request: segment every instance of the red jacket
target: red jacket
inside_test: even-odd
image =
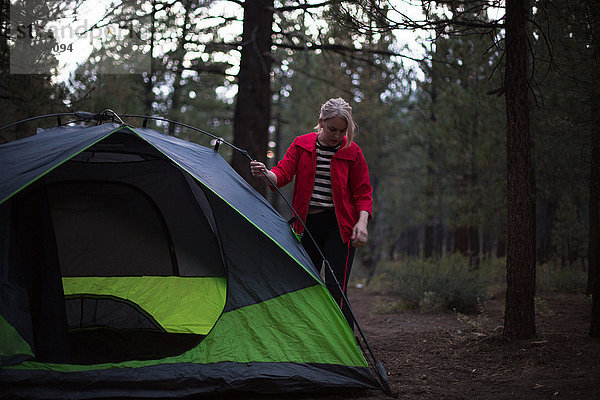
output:
[[[373,206],[372,197],[372,189],[369,177],[368,168],[360,147],[355,142],[345,149],[348,138],[344,137],[340,147],[331,160],[331,174],[333,198],[337,220],[343,242],[347,243],[351,238],[352,230],[358,219],[360,211],[365,210],[371,215]],[[316,170],[316,143],[317,133],[313,132],[297,137],[288,149],[283,159],[271,170],[277,177],[277,187],[286,186],[296,176],[293,194],[292,205],[304,222],[308,213],[309,204],[313,189]],[[301,235],[303,229],[302,224],[296,220],[294,224],[294,230]]]

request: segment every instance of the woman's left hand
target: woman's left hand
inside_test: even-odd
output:
[[[355,247],[360,247],[366,244],[368,237],[367,225],[368,217],[368,212],[361,212],[360,218],[353,228],[352,233],[351,240],[351,244]]]

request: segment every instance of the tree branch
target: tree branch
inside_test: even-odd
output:
[[[272,9],[276,12],[282,12],[299,10],[303,10],[305,11],[309,9],[319,8],[332,4],[337,3],[337,1],[328,0],[330,1],[326,1],[316,4],[302,4],[294,6],[289,6],[275,7]]]
[[[485,30],[502,29],[505,25],[500,22],[503,18],[492,21],[482,20],[468,16],[468,12],[474,9],[460,10],[456,8],[451,10],[459,15],[451,18],[433,20],[429,18],[422,20],[415,20],[398,10],[389,2],[382,2],[389,7],[383,7],[372,1],[361,0],[363,1],[354,1],[350,3],[366,14],[373,18],[368,22],[363,22],[358,18],[356,18],[356,11],[341,6],[337,11],[340,23],[360,32],[382,33],[398,29],[410,30],[417,29],[442,31],[450,26],[470,29]],[[388,16],[389,8],[401,16],[397,19],[393,19]],[[376,26],[373,26],[372,22],[376,22]],[[425,14],[429,13],[426,9]]]
[[[300,51],[307,51],[322,50],[347,53],[358,53],[360,52],[370,54],[378,54],[386,56],[396,56],[418,62],[424,61],[423,57],[419,59],[389,50],[384,50],[365,48],[360,49],[358,48],[335,44],[318,44],[310,43],[310,46],[304,45],[306,46],[286,43],[273,43],[273,45],[277,47]]]

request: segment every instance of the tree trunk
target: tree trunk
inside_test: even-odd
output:
[[[366,285],[369,285],[372,279],[375,275],[377,265],[380,260],[381,253],[379,250],[384,244],[380,242],[369,241],[364,247],[360,248],[360,256],[361,264],[366,273]]]
[[[503,335],[520,339],[532,338],[536,335],[534,302],[535,290],[535,191],[531,152],[532,147],[529,122],[529,90],[528,79],[529,63],[527,19],[530,14],[529,0],[507,0],[505,21],[506,35],[505,51],[506,57],[505,85],[507,124],[507,282],[505,316]]]
[[[434,226],[431,218],[426,222],[424,234],[423,253],[423,258],[429,258],[433,256],[434,240]]]
[[[590,111],[592,124],[591,131],[591,147],[589,199],[589,238],[588,273],[588,288],[592,296],[592,310],[589,337],[600,338],[600,209],[600,123],[599,119],[600,111],[600,87],[600,72],[597,67],[600,61],[600,28],[598,24],[598,14],[600,6],[597,2],[591,2],[588,9],[590,20],[588,38],[591,38],[590,48],[591,52],[591,62],[593,74],[590,95]]]
[[[480,240],[481,246],[481,252],[483,259],[487,259],[491,258],[492,250],[492,240],[491,236],[488,231],[483,231],[481,234]]]
[[[266,162],[271,99],[270,81],[273,10],[274,4],[273,0],[256,0],[244,2],[244,17],[242,39],[243,44],[241,52],[240,69],[238,76],[238,91],[235,109],[234,122],[234,145],[248,152],[251,157],[260,161]],[[249,166],[249,160],[243,155],[238,152],[234,152],[232,160],[232,167],[261,194],[266,195],[266,185],[263,180],[252,177]]]
[[[175,69],[174,74],[175,74],[171,96],[171,103],[169,113],[169,118],[172,120],[179,120],[181,113],[181,101],[182,79],[184,68],[183,64],[186,53],[185,46],[187,42],[188,26],[190,19],[190,15],[192,4],[191,0],[185,2],[185,10],[181,36],[173,58],[175,62],[174,64]],[[169,124],[169,135],[175,135],[175,124]]]
[[[505,257],[506,255],[506,236],[502,236],[497,239],[496,256],[496,257],[501,258]]]
[[[156,23],[155,19],[156,13],[156,1],[152,1],[152,11],[150,15],[150,34],[149,51],[151,64],[150,67],[150,71],[147,75],[145,84],[144,89],[144,111],[146,115],[153,115],[153,109],[154,95],[153,91],[154,85],[153,78],[154,80],[154,68],[155,62],[153,54],[154,54],[155,43],[156,29]]]
[[[552,228],[556,217],[557,205],[556,199],[545,199],[540,205],[540,201],[536,205],[538,211],[539,218],[537,221],[537,239],[538,243],[536,260],[542,264],[551,261],[556,255],[556,249],[552,242]]]
[[[600,212],[599,208],[600,196],[600,158],[599,153],[600,141],[598,129],[592,130],[592,158],[590,164],[590,200],[589,208],[590,222],[588,264],[588,279],[586,293],[592,295],[592,322],[590,328],[590,337],[600,337],[600,304],[598,300],[600,296],[598,285],[598,277],[600,269],[598,265],[600,261]]]
[[[281,160],[282,136],[282,114],[281,107],[282,106],[278,107],[276,116],[274,118],[274,137],[275,145],[274,149],[272,162],[271,166],[275,165]],[[271,199],[271,203],[276,210],[280,211],[280,205],[281,201],[279,193],[273,190]],[[267,167],[270,168],[269,164]]]
[[[468,251],[469,261],[469,266],[471,270],[478,270],[480,266],[481,261],[480,257],[481,247],[478,227],[469,226],[468,230],[469,238],[469,247]]]
[[[433,165],[435,156],[432,144],[426,142],[427,156],[426,178],[425,197],[425,201],[433,206],[434,200],[434,192],[433,188],[436,181],[434,174]],[[434,222],[435,220],[433,207],[430,206],[426,211],[427,214],[424,234],[423,253],[423,257],[428,258],[433,256],[434,244]],[[430,95],[431,99],[430,110],[430,119],[433,131],[437,120],[435,111],[437,104],[437,73],[435,63],[435,51],[432,52],[431,85]],[[437,42],[437,35],[433,42]]]
[[[462,225],[458,227],[454,230],[454,246],[453,253],[459,253],[464,256],[468,256],[469,246],[469,231],[467,226]]]
[[[594,125],[591,131],[591,152],[589,186],[589,233],[588,266],[588,274],[587,293],[592,295],[592,310],[590,332],[591,337],[600,337],[600,209],[600,130],[599,123],[597,119],[598,114],[597,95],[592,100],[592,119]]]

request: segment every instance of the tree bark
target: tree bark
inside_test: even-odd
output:
[[[154,54],[156,30],[156,22],[155,18],[156,14],[156,1],[154,0],[152,2],[152,11],[150,15],[150,34],[149,51],[151,63],[150,67],[150,71],[145,79],[147,79],[144,86],[144,111],[146,115],[153,115],[153,110],[154,94],[153,92],[154,84],[153,80],[155,71],[154,66],[155,65]]]
[[[469,266],[471,270],[475,270],[479,269],[481,262],[480,256],[481,248],[479,233],[479,228],[477,227],[469,226],[468,230],[469,238],[469,247],[468,251],[469,261]]]
[[[171,101],[169,113],[169,118],[172,120],[179,120],[181,113],[181,103],[182,79],[184,68],[184,60],[186,53],[185,46],[187,42],[188,27],[192,5],[192,0],[185,1],[185,8],[184,19],[182,25],[182,31],[178,46],[174,53],[174,78],[173,87],[171,95]],[[170,123],[168,128],[169,135],[175,135],[175,124]]]
[[[266,163],[267,144],[271,113],[270,109],[271,101],[270,79],[273,13],[274,5],[273,0],[254,0],[244,2],[244,15],[240,69],[238,76],[238,92],[236,101],[234,121],[234,137],[233,144],[237,147],[247,151],[251,157]],[[261,194],[266,195],[267,188],[263,180],[252,177],[249,166],[249,160],[242,153],[234,152],[232,160],[232,167]]]
[[[505,52],[506,58],[505,85],[507,125],[507,280],[505,317],[503,334],[509,337],[525,339],[535,337],[536,333],[534,300],[535,288],[535,191],[531,152],[532,147],[529,120],[529,95],[528,74],[529,70],[528,33],[527,20],[531,10],[529,0],[507,0],[505,21],[506,35]]]
[[[599,152],[600,142],[599,133],[597,129],[592,129],[592,155],[590,165],[590,183],[589,212],[590,220],[588,262],[588,271],[587,294],[592,294],[592,322],[590,328],[590,336],[595,337],[600,337],[600,309],[598,283],[598,277],[600,258],[600,212],[599,208],[600,204],[600,156]]]
[[[600,123],[599,119],[600,109],[600,87],[600,72],[598,68],[600,61],[600,31],[598,15],[600,5],[596,2],[590,2],[587,10],[590,22],[588,36],[591,40],[590,47],[591,52],[592,82],[590,93],[590,111],[592,124],[591,131],[591,148],[589,196],[589,233],[588,284],[592,297],[592,307],[589,337],[600,338],[600,208]]]
[[[423,249],[423,256],[426,258],[432,257],[434,248],[434,230],[435,212],[431,206],[427,211]],[[426,143],[427,155],[426,181],[425,194],[426,201],[433,206],[434,198],[433,187],[435,180],[434,171],[432,166],[435,156],[432,147],[432,143]],[[431,100],[430,109],[430,119],[433,129],[437,120],[435,111],[437,104],[437,73],[435,62],[437,61],[435,51],[432,51],[432,58],[431,62],[432,66],[430,71],[431,85],[430,96]],[[437,43],[437,35],[433,42]]]
[[[600,337],[600,209],[600,130],[599,123],[597,119],[598,114],[597,95],[592,100],[592,120],[595,121],[591,131],[591,152],[589,186],[589,233],[588,266],[588,274],[587,293],[592,295],[592,309],[590,331],[590,337]]]
[[[426,222],[424,234],[423,253],[423,258],[430,258],[433,256],[434,242],[433,244],[434,238],[434,226],[431,218]]]
[[[371,241],[367,242],[366,246],[360,249],[360,256],[361,264],[363,268],[366,272],[366,285],[369,285],[373,277],[374,277],[377,265],[379,263],[381,256],[380,250],[383,246],[382,240],[378,241]]]
[[[469,239],[468,228],[467,226],[461,225],[454,230],[454,247],[453,252],[458,253],[464,256],[468,255],[469,247],[469,242],[468,244]]]

